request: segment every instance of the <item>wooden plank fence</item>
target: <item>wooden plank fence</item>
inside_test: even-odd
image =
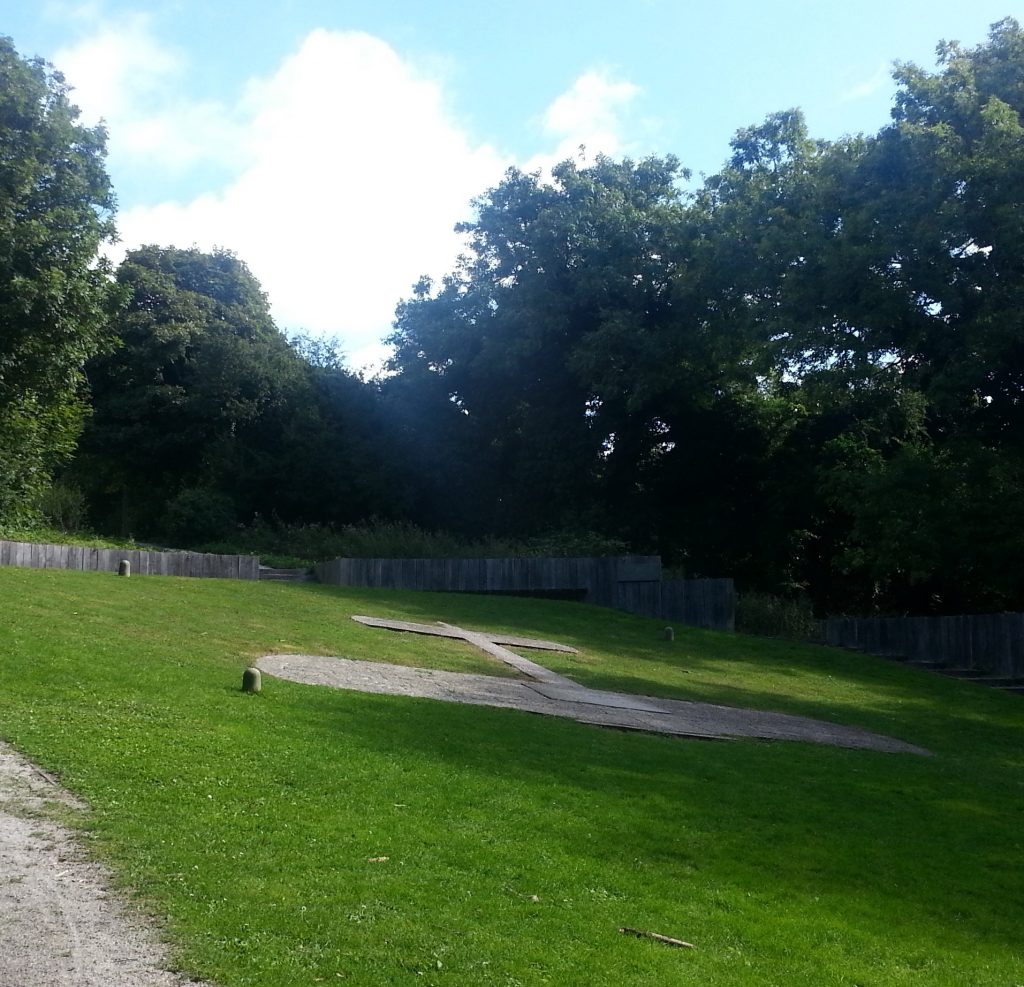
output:
[[[424,591],[525,594],[572,593],[584,602],[689,625],[728,631],[734,630],[735,594],[732,579],[696,580],[662,580],[659,556],[620,556],[599,558],[383,559],[340,558],[319,564],[315,571],[320,582],[335,585],[406,589]]]
[[[175,576],[255,580],[259,578],[259,559],[252,556],[239,556],[184,552],[166,552],[120,549],[105,549],[66,545],[47,545],[0,540],[0,565],[47,569],[51,568],[117,572],[120,562],[125,559],[130,563],[132,575],[170,575]]]
[[[666,580],[662,583],[662,617],[688,625],[720,630],[735,631],[736,594],[733,580],[726,578],[712,579]]]
[[[619,582],[616,608],[641,615],[668,620],[686,625],[731,632],[735,630],[735,592],[733,579],[674,579],[655,582]]]
[[[970,669],[983,674],[1001,678],[1024,678],[1024,613],[930,617],[829,618],[822,622],[823,637],[827,644],[858,650],[881,656],[898,657],[914,661],[933,662],[944,668]]]

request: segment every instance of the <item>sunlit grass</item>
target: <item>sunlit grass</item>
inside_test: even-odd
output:
[[[409,984],[982,985],[1022,984],[1020,923],[1024,913],[1024,701],[861,655],[677,628],[675,642],[662,641],[658,622],[574,604],[500,598],[330,589],[325,587],[0,569],[0,732],[90,801],[92,844],[168,923],[182,968],[228,985]],[[580,656],[532,653],[531,657],[588,685],[798,712],[881,730],[933,750],[930,759],[791,743],[703,742],[617,732],[510,711],[314,688],[265,678],[261,697],[240,693],[241,670],[267,652],[306,652],[507,675],[507,670],[462,643],[365,628],[349,618],[359,612],[549,637],[581,648]],[[696,943],[694,952],[620,936],[621,925],[653,930]]]

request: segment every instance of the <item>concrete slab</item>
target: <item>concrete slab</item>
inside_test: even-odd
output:
[[[579,649],[556,642],[539,639],[532,639],[498,633],[470,631],[446,623],[426,624],[357,615],[352,615],[353,620],[367,626],[413,633],[451,638],[465,638],[467,634],[480,635],[497,644],[532,649],[577,654]]]
[[[549,699],[567,703],[581,703],[615,709],[629,710],[668,715],[665,711],[639,698],[625,694],[620,694],[588,689],[577,684],[568,686],[552,685],[545,683],[531,683],[530,688]]]
[[[799,741],[888,752],[927,755],[928,751],[896,739],[865,730],[792,715],[641,696],[601,692],[573,684],[552,689],[547,684],[392,665],[351,659],[298,655],[267,655],[255,664],[267,675],[313,685],[399,696],[410,696],[477,705],[484,705],[568,718],[593,725],[703,739],[733,739],[741,737]],[[542,693],[544,689],[556,694],[560,688],[569,699],[559,699]]]
[[[571,686],[571,681],[503,647],[503,643],[516,643],[520,647],[576,653],[576,649],[552,642],[467,630],[442,622],[432,625],[354,615],[352,619],[362,624],[373,627],[455,639],[462,639],[527,676],[540,681]]]

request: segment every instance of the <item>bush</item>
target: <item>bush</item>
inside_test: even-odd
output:
[[[168,503],[162,526],[165,534],[175,545],[182,546],[228,537],[237,524],[234,503],[227,495],[211,488],[189,488],[181,492]]]
[[[35,505],[38,515],[49,525],[65,534],[77,533],[83,531],[87,509],[85,494],[75,485],[56,482],[39,494]]]
[[[468,543],[449,533],[429,531],[409,522],[397,521],[373,521],[359,525],[349,525],[340,530],[340,544],[343,550],[340,555],[348,557],[377,558],[430,558],[457,557],[467,553],[479,556],[481,544]]]
[[[818,624],[814,617],[810,602],[804,597],[791,599],[757,591],[739,594],[736,607],[736,630],[743,633],[813,642],[819,638]]]
[[[337,528],[318,524],[287,525],[258,518],[250,525],[236,528],[229,536],[218,535],[198,546],[201,550],[229,554],[256,554],[263,560],[288,558],[292,567],[338,557],[367,558],[460,558],[618,555],[628,551],[624,543],[592,532],[560,531],[519,542],[493,537],[472,541],[447,532],[426,530],[410,522],[377,520]]]
[[[519,554],[538,556],[565,557],[591,557],[612,556],[628,554],[630,550],[627,542],[592,531],[584,530],[567,529],[552,532],[529,539]]]

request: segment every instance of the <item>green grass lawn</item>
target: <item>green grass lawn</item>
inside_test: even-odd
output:
[[[659,622],[570,603],[281,584],[157,578],[0,568],[0,733],[93,804],[85,825],[92,846],[165,925],[182,969],[225,985],[741,985],[1010,987],[1024,982],[1024,699],[928,675],[864,655],[677,628],[675,643],[661,641]],[[321,689],[265,678],[262,696],[240,693],[241,670],[267,651],[323,653],[458,670],[508,674],[463,642],[392,633],[356,625],[352,612],[503,630],[575,644],[580,656],[533,652],[533,658],[590,686],[802,713],[886,732],[934,751],[930,758],[788,743],[695,741],[619,732],[511,711]],[[692,941],[692,952],[620,935],[622,925]]]

